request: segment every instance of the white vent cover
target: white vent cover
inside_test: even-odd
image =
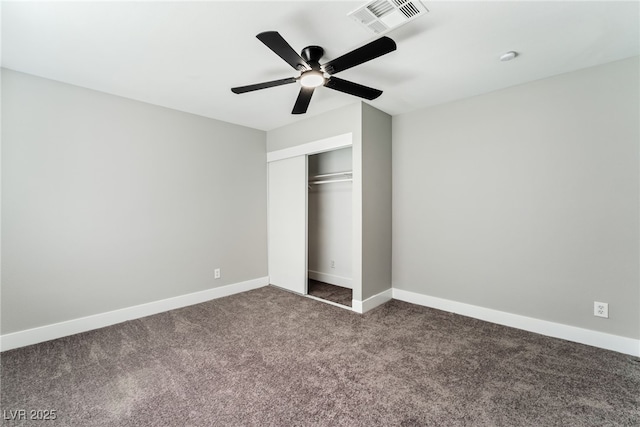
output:
[[[380,35],[398,27],[428,12],[428,9],[422,4],[420,0],[374,0],[366,4],[347,14],[347,15],[361,24],[369,31],[377,35]]]

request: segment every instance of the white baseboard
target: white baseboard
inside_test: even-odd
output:
[[[352,302],[352,310],[356,312],[361,314],[366,312],[378,306],[383,304],[392,299],[392,288],[382,292],[364,300],[365,301],[361,301],[353,299]]]
[[[308,278],[330,284],[350,289],[353,289],[352,279],[347,277],[339,276],[321,272],[309,270],[308,273]]]
[[[134,306],[71,320],[7,334],[0,336],[0,351],[4,351],[55,339],[108,326],[126,321],[143,317],[211,300],[262,287],[269,284],[268,276],[188,294]]]
[[[470,317],[531,332],[575,342],[640,357],[640,340],[610,334],[533,318],[472,305],[393,288],[393,298],[403,301],[459,314]]]

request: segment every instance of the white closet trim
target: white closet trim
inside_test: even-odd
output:
[[[288,158],[295,157],[302,155],[308,155],[332,150],[340,148],[352,146],[352,133],[348,133],[339,135],[307,143],[284,149],[273,151],[267,153],[267,162],[271,162]]]

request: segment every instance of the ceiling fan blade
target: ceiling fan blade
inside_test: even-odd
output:
[[[311,87],[301,87],[299,94],[293,109],[292,114],[302,114],[306,113],[309,104],[315,88]]]
[[[293,49],[277,31],[268,31],[258,34],[256,37],[261,41],[275,53],[297,70],[302,70],[311,69],[308,63],[297,53]]]
[[[377,98],[382,94],[381,90],[376,89],[335,77],[331,77],[325,84],[325,87],[363,98],[365,99],[372,100]]]
[[[288,78],[266,82],[250,85],[232,88],[231,91],[237,94],[239,94],[257,90],[278,86],[286,84],[295,83],[297,79],[292,77]]]
[[[322,66],[325,72],[329,74],[335,74],[378,57],[393,51],[396,50],[396,43],[388,37],[384,36],[378,39],[326,63]]]

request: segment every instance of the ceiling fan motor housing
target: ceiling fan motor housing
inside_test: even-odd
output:
[[[301,52],[301,57],[310,65],[313,70],[320,70],[320,60],[324,54],[324,50],[321,46],[311,45],[313,46],[308,46],[304,48]]]

